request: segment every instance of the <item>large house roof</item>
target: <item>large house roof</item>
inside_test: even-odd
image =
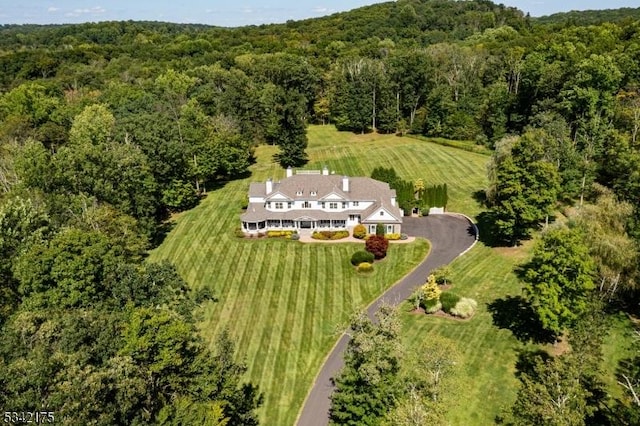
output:
[[[375,201],[381,198],[390,199],[396,196],[395,190],[391,189],[387,183],[379,181],[366,177],[349,177],[349,192],[342,191],[342,183],[343,177],[338,175],[304,174],[296,174],[279,182],[273,182],[273,188],[271,194],[266,194],[266,183],[250,183],[249,197],[262,197],[266,199],[278,193],[290,199],[319,200],[333,193],[348,201]],[[313,191],[316,195],[311,195]],[[301,195],[297,195],[301,191]]]
[[[396,192],[386,183],[366,177],[345,177],[338,175],[310,174],[296,174],[280,181],[271,183],[271,192],[267,194],[266,189],[267,183],[250,183],[249,197],[255,199],[249,205],[246,211],[241,217],[243,221],[253,222],[271,219],[296,220],[306,217],[316,220],[342,220],[349,214],[360,215],[364,220],[383,207],[392,217],[385,220],[395,223],[402,223],[402,213],[398,206],[392,204],[391,200],[396,197]],[[345,210],[338,212],[329,212],[317,209],[299,209],[280,211],[271,211],[266,209],[264,202],[256,202],[255,197],[264,201],[277,200],[339,201],[350,201],[373,202],[366,210]],[[343,191],[343,179],[349,179],[348,191]]]

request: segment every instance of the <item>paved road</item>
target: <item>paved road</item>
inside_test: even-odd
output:
[[[367,314],[372,318],[382,303],[397,305],[410,296],[416,286],[424,283],[429,272],[438,267],[449,263],[472,245],[476,239],[475,228],[464,216],[448,215],[434,215],[422,218],[415,218],[407,217],[403,218],[402,230],[410,236],[425,237],[431,242],[431,251],[427,258],[415,269],[403,278],[368,307]],[[344,333],[326,360],[305,402],[297,423],[298,426],[326,426],[329,422],[330,396],[333,390],[331,379],[344,366],[343,355],[348,343],[348,338]]]

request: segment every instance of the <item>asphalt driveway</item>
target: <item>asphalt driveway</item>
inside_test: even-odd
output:
[[[438,267],[449,263],[470,247],[476,241],[476,229],[464,216],[452,214],[446,214],[417,218],[407,217],[403,218],[402,231],[411,236],[427,238],[431,243],[431,252],[421,264],[392,287],[369,306],[366,313],[372,318],[382,303],[397,305],[410,296],[415,287],[424,283],[430,271]],[[310,393],[305,402],[297,423],[298,426],[326,426],[329,422],[330,396],[333,390],[331,379],[344,365],[343,354],[348,342],[348,337],[343,334],[323,365]]]

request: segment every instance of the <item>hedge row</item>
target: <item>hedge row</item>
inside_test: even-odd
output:
[[[273,231],[273,230],[267,232],[267,237],[270,238],[278,238],[280,237],[291,238],[291,235],[295,234],[298,232],[291,230]]]
[[[322,240],[337,240],[345,238],[349,236],[349,232],[345,230],[339,231],[328,231],[315,231],[311,234],[313,239]]]

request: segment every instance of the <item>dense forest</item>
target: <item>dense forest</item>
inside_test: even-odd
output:
[[[554,302],[557,308],[544,310],[545,301],[534,298],[544,328],[559,336],[592,306],[586,290],[598,293],[608,306],[638,315],[637,270],[640,216],[640,9],[562,14],[534,20],[519,10],[487,1],[405,0],[382,3],[322,18],[271,25],[229,28],[156,22],[109,22],[74,25],[8,25],[0,27],[0,294],[0,406],[27,410],[35,403],[56,408],[61,417],[91,419],[96,424],[196,424],[253,424],[261,398],[258,389],[242,382],[243,365],[235,362],[233,342],[221,335],[214,354],[196,334],[198,305],[216,296],[188,289],[171,265],[144,264],[145,251],[161,240],[169,214],[192,208],[208,190],[248,174],[256,145],[269,143],[280,148],[274,159],[284,167],[303,165],[307,160],[305,126],[309,123],[331,124],[342,130],[420,135],[469,141],[493,150],[483,224],[493,228],[497,245],[519,244],[566,206],[581,206],[583,211],[571,219],[571,235],[546,234],[523,276],[530,294],[550,294],[540,287],[563,278],[536,274],[535,262],[566,256],[562,269],[590,257],[576,277],[582,287]],[[630,399],[617,404],[619,422],[638,420],[640,360],[634,359],[624,377]],[[513,410],[517,419],[528,409],[524,402]],[[584,376],[581,383],[588,387],[595,378]],[[586,407],[582,418],[597,418]]]

